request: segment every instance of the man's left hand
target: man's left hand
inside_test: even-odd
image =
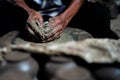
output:
[[[68,23],[68,21],[61,16],[57,16],[57,17],[50,18],[49,21],[49,28],[53,29],[52,30],[52,31],[45,35],[48,35],[48,37],[45,41],[44,39],[45,43],[46,41],[50,41],[60,37],[64,29]]]

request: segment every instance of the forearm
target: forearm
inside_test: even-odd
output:
[[[9,2],[14,5],[17,5],[21,7],[26,11],[27,11],[29,15],[32,11],[32,10],[25,2],[25,0],[6,0]]]
[[[68,21],[72,20],[70,19],[74,17],[82,5],[84,1],[85,0],[71,0],[71,3],[68,7],[61,15],[62,16],[64,16],[62,17],[68,20],[66,21]]]

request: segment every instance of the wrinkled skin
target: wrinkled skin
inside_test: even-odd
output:
[[[52,29],[53,29],[52,32],[52,34],[47,33],[49,34],[49,38],[46,40],[50,40],[60,37],[64,29],[68,23],[67,24],[66,19],[62,18],[64,17],[58,16],[57,17],[51,18],[49,19],[50,23],[49,27]]]
[[[30,10],[32,11],[28,12],[29,16],[27,22],[29,22],[35,20],[39,21],[39,26],[42,26],[43,22],[43,18],[41,14],[39,12],[32,9]]]

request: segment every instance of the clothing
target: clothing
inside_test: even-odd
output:
[[[51,17],[59,15],[64,9],[65,9],[66,5],[65,6],[61,0],[30,0],[32,1],[28,0],[27,2],[30,7],[31,6],[33,8],[35,8],[35,6],[32,6],[30,5],[33,4],[38,6],[38,10],[39,10],[42,16],[50,16]],[[32,4],[29,5],[30,2]]]

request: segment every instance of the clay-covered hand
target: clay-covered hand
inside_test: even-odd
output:
[[[43,18],[39,11],[34,11],[36,10],[31,9],[28,13],[29,16],[27,22],[30,22],[35,20],[39,22],[41,27],[43,23]]]
[[[40,13],[36,11],[31,9],[32,10],[28,12],[29,16],[27,22],[27,28],[30,34],[31,34],[37,37],[38,38],[42,38],[40,37],[44,34],[42,30],[43,30],[42,25],[43,27],[43,19]]]
[[[51,18],[49,20],[49,28],[53,29],[52,30],[52,31],[46,34],[48,36],[46,40],[43,41],[50,41],[60,37],[64,29],[68,23],[69,22],[65,19],[63,18],[65,17],[59,16]]]
[[[44,34],[45,34],[43,27],[41,26],[40,25],[39,21],[35,20],[34,20],[27,22],[27,28],[30,34],[36,37],[37,38],[42,39]]]

